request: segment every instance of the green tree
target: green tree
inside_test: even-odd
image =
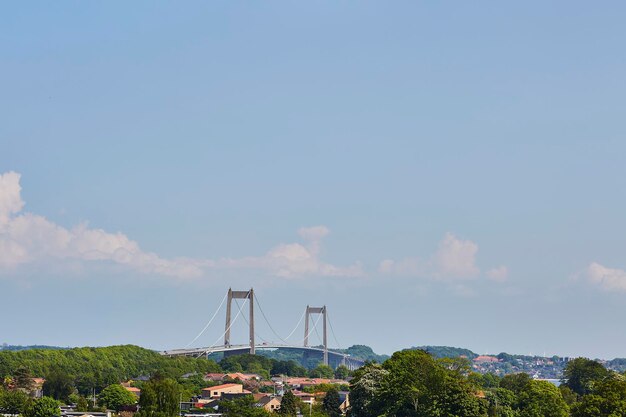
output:
[[[347,379],[350,375],[350,371],[348,367],[342,364],[337,367],[334,372],[334,375],[336,379],[343,379],[343,380]]]
[[[272,375],[286,375],[296,377],[303,377],[307,375],[307,369],[301,366],[293,360],[289,360],[287,361],[273,361],[271,372]]]
[[[83,395],[91,395],[96,388],[103,389],[104,387],[97,386],[96,378],[94,374],[90,370],[84,369],[86,370],[79,370],[79,373],[75,380],[75,385],[78,392]]]
[[[518,400],[519,417],[569,417],[569,408],[565,402],[558,388],[550,382],[544,381],[537,381],[531,380],[525,387],[519,395]]]
[[[369,361],[382,363],[390,357],[387,355],[378,355],[374,353],[371,347],[363,345],[353,345],[342,352],[348,354],[353,357],[361,359],[365,361]]]
[[[323,404],[317,403],[316,403],[311,406],[305,407],[305,408],[304,412],[301,408],[301,413],[302,413],[304,417],[309,417],[309,415],[312,417],[328,417],[328,415],[323,409]],[[301,404],[304,405],[304,403]]]
[[[468,381],[478,388],[486,389],[495,388],[499,387],[501,378],[496,375],[492,374],[493,373],[481,374],[476,372],[472,372],[468,374]]]
[[[84,412],[89,410],[89,404],[87,400],[84,396],[80,396],[77,401],[76,404],[76,411]]]
[[[139,401],[142,417],[170,417],[177,416],[179,412],[180,386],[173,379],[158,377],[153,378],[145,384],[144,383]]]
[[[334,372],[332,368],[330,366],[322,364],[319,364],[318,366],[313,369],[309,372],[309,376],[313,378],[325,378],[330,379],[334,378]]]
[[[208,387],[210,383],[206,382],[201,374],[195,374],[186,378],[180,378],[176,381],[179,383],[183,399],[187,401],[193,396],[201,395],[202,389]]]
[[[255,401],[251,394],[243,397],[232,400],[221,400],[219,406],[219,410],[223,415],[225,417],[268,417],[272,414],[268,412],[262,407],[258,407],[254,405]]]
[[[504,388],[494,388],[486,392],[486,398],[489,403],[488,414],[489,417],[513,417],[516,415],[514,409],[517,399],[515,393]]]
[[[382,365],[375,363],[369,362],[354,372],[353,378],[350,383],[350,406],[348,411],[349,417],[367,417],[375,415],[379,415],[375,409],[377,405],[374,400],[378,397],[385,379],[390,372],[382,368]]]
[[[338,417],[342,415],[340,408],[341,402],[338,390],[336,388],[332,388],[328,391],[327,391],[322,404],[322,408],[325,413],[330,417]]]
[[[20,366],[20,367],[16,369],[13,375],[13,381],[16,388],[23,390],[29,393],[33,390],[34,386],[33,376],[31,372],[28,368],[24,366]]]
[[[595,382],[601,381],[610,375],[610,372],[601,364],[595,361],[585,358],[576,358],[568,363],[564,369],[563,380],[563,384],[570,388],[574,392],[579,395],[589,394],[592,390]]]
[[[437,359],[437,362],[447,369],[455,372],[460,375],[464,376],[468,376],[471,372],[471,363],[468,358],[460,357],[455,357],[453,358],[445,357]]]
[[[80,395],[75,392],[72,393],[67,396],[67,398],[65,404],[67,405],[76,404],[78,401],[80,397]]]
[[[56,368],[46,375],[44,384],[43,385],[43,391],[44,395],[52,397],[57,400],[67,401],[69,396],[75,391],[73,378],[63,370]]]
[[[297,413],[297,399],[293,393],[289,389],[283,396],[280,407],[279,412],[280,415],[285,416],[295,417]]]
[[[476,396],[475,388],[456,370],[445,367],[426,352],[419,350],[408,350],[395,353],[382,365],[388,372],[379,391],[372,401],[376,415],[393,415],[397,417],[432,416],[450,417],[455,416],[473,417],[484,416],[487,404]]]
[[[528,374],[524,373],[517,373],[515,374],[509,374],[504,376],[500,381],[499,386],[503,388],[513,392],[517,395],[523,391],[531,380],[532,380]]]
[[[241,355],[237,355],[226,357],[220,361],[220,365],[225,371],[232,372],[245,372],[258,374],[264,377],[268,377],[273,365],[271,359],[260,355],[243,354]]]
[[[0,392],[0,412],[7,414],[24,414],[29,407],[32,401],[30,397],[24,392],[19,390],[13,390],[11,391],[2,389]]]
[[[626,416],[626,381],[614,378],[604,381],[595,383],[593,389],[592,393],[584,396],[576,403],[572,407],[572,417],[605,417]]]
[[[588,394],[583,397],[581,401],[576,403],[572,405],[571,412],[571,417],[596,417],[607,416],[604,412],[606,409],[606,400],[600,396],[592,394]],[[624,414],[614,414],[616,415],[611,415],[611,417],[616,417]]]
[[[98,403],[108,409],[112,409],[118,412],[125,406],[134,405],[137,401],[136,396],[121,385],[119,384],[112,384],[105,388],[98,396]]]
[[[579,396],[571,390],[568,386],[562,384],[558,387],[566,403],[570,406],[577,402],[579,398]]]
[[[25,417],[52,417],[61,415],[60,409],[59,402],[53,398],[45,396],[33,402],[32,406],[27,409],[25,413]]]

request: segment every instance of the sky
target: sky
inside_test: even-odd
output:
[[[380,354],[422,344],[467,347],[478,353],[516,353],[609,358],[626,356],[623,320],[626,314],[626,118],[626,57],[624,53],[626,5],[621,2],[332,2],[145,1],[67,2],[4,2],[0,7],[0,308],[0,343],[70,346],[136,344],[157,350],[218,343],[224,329],[224,307],[218,309],[227,291],[254,288],[264,315],[256,313],[258,339],[275,343],[293,330],[307,305],[327,306],[334,333],[331,346],[369,345]],[[232,327],[232,343],[247,343],[245,312]],[[303,340],[302,322],[289,341]],[[214,322],[198,335],[216,311]]]

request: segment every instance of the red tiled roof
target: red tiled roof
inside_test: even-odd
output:
[[[205,388],[201,390],[204,391],[211,391],[216,390],[229,388],[237,386],[241,386],[241,384],[231,383],[227,383],[229,384],[224,384],[216,386]]]
[[[476,357],[474,360],[474,362],[499,362],[499,360],[497,357],[485,355],[483,355]]]

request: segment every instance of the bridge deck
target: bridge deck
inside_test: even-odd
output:
[[[160,352],[161,355],[172,357],[181,356],[201,357],[202,356],[214,353],[234,351],[244,351],[250,349],[250,345],[232,345],[228,346],[216,346],[199,348],[185,349],[173,349]],[[255,349],[289,349],[319,352],[320,354],[324,354],[324,349],[316,347],[279,344],[264,344],[255,345]],[[348,354],[328,350],[328,355],[341,358],[341,360],[346,362],[350,368],[362,366],[364,361],[352,357]]]

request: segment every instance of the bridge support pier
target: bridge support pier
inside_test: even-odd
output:
[[[224,347],[230,347],[230,329],[232,324],[231,320],[232,302],[233,299],[249,299],[249,334],[250,354],[255,354],[255,342],[254,319],[254,291],[252,288],[248,291],[233,291],[229,287],[227,303],[226,318],[224,340]]]
[[[323,348],[324,346],[323,361],[324,365],[328,365],[328,354],[327,331],[327,311],[326,306],[320,307],[311,307],[307,305],[305,317],[305,328],[304,347],[308,347],[309,330],[310,314],[323,314]]]

